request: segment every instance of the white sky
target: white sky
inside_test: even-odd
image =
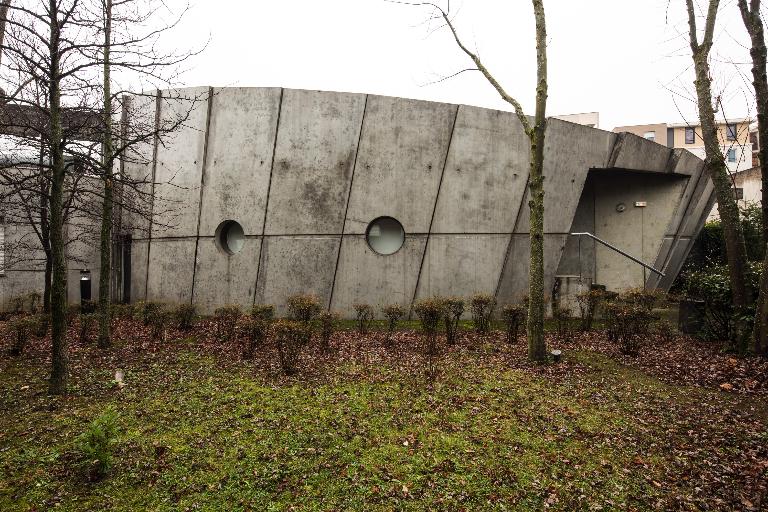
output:
[[[469,72],[439,83],[429,83],[472,65],[443,28],[435,32],[436,24],[424,24],[430,10],[372,0],[194,0],[182,24],[166,37],[166,43],[182,49],[211,39],[205,51],[190,62],[183,85],[244,86],[268,86],[371,93],[510,109],[478,72]],[[695,120],[690,52],[686,41],[685,0],[545,0],[549,45],[549,115],[599,111],[601,128],[643,123]],[[533,113],[535,78],[534,24],[530,0],[453,0],[451,6],[459,32],[466,44],[479,52],[483,61],[512,96],[519,99],[527,112]],[[722,0],[712,72],[728,117],[743,117],[753,113],[748,43],[735,0]],[[185,0],[166,0],[169,6],[182,6]]]

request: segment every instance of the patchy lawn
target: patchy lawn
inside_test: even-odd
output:
[[[717,382],[689,385],[664,378],[664,370],[617,358],[592,334],[565,346],[565,362],[537,369],[526,364],[524,343],[504,345],[501,332],[484,338],[468,334],[441,357],[439,378],[427,383],[413,332],[399,332],[391,348],[376,331],[362,338],[349,331],[335,336],[333,354],[324,355],[308,347],[299,376],[287,379],[278,372],[274,346],[265,346],[255,361],[241,361],[238,347],[213,343],[204,324],[194,335],[162,343],[149,341],[139,325],[120,325],[118,345],[107,353],[72,342],[72,394],[64,399],[46,396],[47,359],[45,341],[35,343],[21,359],[7,357],[8,339],[0,345],[0,510],[323,510],[745,510],[767,508],[768,442],[765,398],[758,394],[723,392]],[[76,436],[110,404],[120,413],[114,468],[103,481],[88,483],[73,445]],[[125,388],[113,384],[115,368],[125,369]],[[693,343],[681,338],[674,346]]]

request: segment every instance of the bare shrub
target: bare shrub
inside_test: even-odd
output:
[[[581,330],[587,332],[591,330],[592,328],[595,316],[601,304],[605,297],[605,293],[601,290],[590,290],[577,294],[576,299],[579,309],[581,319],[580,326]]]
[[[271,304],[256,304],[252,306],[250,313],[251,318],[256,319],[265,320],[270,322],[274,319],[275,315],[275,306]]]
[[[251,307],[250,316],[244,323],[244,328],[246,339],[246,345],[242,356],[247,359],[252,358],[255,354],[257,348],[264,345],[268,339],[270,328],[274,320],[275,309],[274,305],[268,304],[257,304]]]
[[[80,325],[79,323],[79,340],[81,344],[88,344],[91,340],[91,335],[98,316],[94,313],[81,313],[79,316]]]
[[[308,324],[319,314],[322,309],[319,300],[316,296],[307,294],[297,294],[288,298],[286,304],[291,317],[296,320]]]
[[[405,309],[399,304],[391,304],[381,309],[387,321],[387,330],[386,343],[391,343],[392,336],[396,329],[398,321],[405,315]]]
[[[640,288],[634,288],[622,292],[619,296],[619,300],[624,303],[642,308],[649,313],[660,303],[664,296],[664,293],[659,291],[651,291]]]
[[[618,342],[620,350],[623,354],[634,356],[638,354],[642,340],[647,337],[649,329],[653,319],[649,310],[645,307],[640,305],[628,303],[619,303],[614,306],[615,332],[615,341]]]
[[[13,342],[10,349],[10,355],[16,357],[21,356],[26,348],[31,334],[34,328],[34,320],[29,317],[21,317],[9,323],[8,328],[13,337]]]
[[[486,294],[474,294],[470,300],[470,306],[476,331],[481,334],[485,334],[489,332],[491,327],[491,317],[496,301],[492,295]]]
[[[465,310],[465,303],[463,299],[459,297],[448,297],[443,299],[444,305],[444,319],[446,335],[446,341],[450,346],[455,344],[459,328],[460,319]]]
[[[241,306],[234,304],[230,305],[227,305],[217,308],[214,313],[214,317],[216,329],[216,335],[219,340],[224,342],[228,342],[234,339],[238,322],[242,314]]]
[[[149,326],[155,317],[155,313],[164,309],[165,305],[159,302],[148,301],[146,302],[141,302],[137,303],[137,312],[138,318],[142,321],[145,326]]]
[[[516,343],[520,329],[525,324],[526,312],[523,305],[506,304],[502,309],[502,316],[506,329],[506,340],[508,344]]]
[[[443,301],[439,298],[431,298],[418,301],[414,304],[414,311],[419,318],[424,336],[424,352],[429,355],[436,354],[438,348],[437,341],[439,326],[445,314],[445,306]]]
[[[356,314],[356,319],[358,326],[358,332],[362,335],[367,333],[375,316],[373,308],[369,304],[359,303],[352,304]]]
[[[320,334],[321,348],[323,352],[328,352],[330,349],[330,340],[337,327],[340,316],[337,312],[323,312],[318,315],[318,318],[320,326]]]
[[[287,320],[279,320],[274,323],[273,330],[275,339],[277,346],[280,366],[287,375],[291,375],[296,373],[298,368],[298,362],[302,349],[311,341],[311,327],[305,323]]]
[[[116,319],[124,319],[133,317],[134,306],[131,304],[121,304],[110,304],[110,314],[111,318]]]
[[[177,329],[184,331],[188,331],[193,328],[197,317],[197,306],[194,304],[178,304],[170,313],[173,319],[173,323]]]
[[[659,338],[662,342],[668,343],[674,340],[678,335],[678,331],[677,327],[667,320],[662,319],[655,323],[654,328],[654,332]]]
[[[38,313],[42,300],[42,295],[38,292],[31,292],[27,297],[29,304],[29,312],[34,315]]]
[[[552,303],[552,312],[556,327],[557,334],[560,339],[564,339],[570,337],[572,333],[572,329],[573,317],[571,309],[569,307],[561,305],[557,303]]]
[[[50,315],[46,314],[39,314],[34,317],[34,325],[35,333],[34,333],[37,338],[42,338],[46,336],[48,332],[50,323]]]

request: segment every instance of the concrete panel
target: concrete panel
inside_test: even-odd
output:
[[[476,293],[494,294],[497,286],[510,235],[432,235],[430,237],[418,287],[417,298],[424,298],[436,295],[448,295],[469,296]]]
[[[328,234],[341,232],[365,104],[365,95],[295,90],[285,90],[283,99],[267,217],[266,233],[279,235],[292,234]]]
[[[686,238],[682,238],[677,241],[672,250],[671,256],[668,263],[664,278],[661,279],[658,284],[658,288],[668,291],[679,273],[693,245],[693,240]]]
[[[199,210],[200,190],[208,107],[208,88],[200,87],[171,91],[164,91],[161,107],[161,126],[173,125],[185,118],[181,127],[172,133],[167,135],[157,149],[156,182],[153,208],[155,213],[152,228],[152,237],[173,237],[196,236]]]
[[[671,153],[671,149],[654,142],[633,134],[624,132],[619,134],[608,168],[609,167],[632,170],[641,170],[651,172],[664,173],[669,172],[668,165],[670,161]]]
[[[557,276],[580,276],[594,280],[595,270],[595,241],[589,237],[568,236],[563,254],[557,270]],[[593,171],[586,180],[576,212],[569,232],[582,232],[595,233],[595,196]]]
[[[412,234],[428,232],[439,184],[458,107],[454,105],[369,95],[353,186],[351,193],[345,233],[352,234],[363,234],[371,220],[381,216],[393,216],[401,222],[406,232]]]
[[[225,88],[214,90],[208,141],[208,152],[204,183],[200,229],[200,236],[213,236],[218,225],[225,220],[235,220],[241,224],[246,235],[261,235],[263,225],[281,93],[279,88]]]
[[[139,241],[133,240],[131,246],[131,277],[130,282],[131,290],[130,294],[131,302],[141,301],[145,299],[147,292],[146,284],[147,274],[147,252],[149,245],[149,241]]]
[[[174,303],[190,303],[193,277],[195,242],[194,238],[187,239],[153,239],[151,244],[149,264],[149,273],[147,285],[147,299],[153,301],[160,301]]]
[[[128,96],[124,107],[127,111],[128,123],[126,129],[126,136],[135,140],[139,139],[143,140],[131,145],[124,154],[123,171],[132,185],[123,188],[123,203],[131,207],[123,209],[122,223],[125,229],[133,233],[134,238],[147,238],[149,234],[149,221],[148,216],[142,216],[135,212],[149,212],[152,204],[152,179],[154,148],[154,136],[146,137],[154,132],[156,124],[156,108],[157,104],[155,91],[148,92]]]
[[[665,237],[662,242],[660,247],[658,256],[653,264],[655,268],[659,269],[666,274],[668,271],[668,259],[670,255],[670,252],[675,242],[675,237]],[[663,277],[653,272],[651,272],[646,281],[645,287],[648,289],[656,289],[659,285]]]
[[[262,250],[261,268],[256,293],[256,302],[274,304],[279,314],[285,314],[285,301],[289,296],[300,293],[316,295],[324,306],[329,301],[340,240],[338,236],[293,236],[289,237],[269,237],[265,239]]]
[[[4,258],[6,271],[37,270],[44,270],[45,266],[45,256],[39,239],[32,226],[20,224],[4,224]]]
[[[502,276],[497,297],[498,304],[519,303],[528,294],[530,258],[530,240],[528,234],[513,234],[511,240],[510,251],[508,260]],[[550,300],[555,279],[555,275],[565,244],[567,235],[544,235],[544,287],[545,297]]]
[[[338,311],[347,317],[352,317],[354,313],[353,306],[355,302],[367,303],[375,307],[377,317],[381,318],[381,306],[394,303],[400,304],[407,310],[410,306],[417,283],[417,279],[426,241],[426,235],[406,236],[403,247],[397,252],[391,255],[383,256],[375,253],[369,248],[364,236],[353,235],[343,238],[331,309]]]
[[[715,197],[714,186],[712,182],[708,171],[705,170],[701,177],[691,200],[691,204],[683,220],[678,235],[686,237],[694,237],[698,235],[704,220],[708,217],[714,203]]]
[[[530,143],[517,116],[511,113],[461,105],[459,109],[442,185],[437,204],[432,233],[510,233],[514,226],[526,187],[530,161]]]
[[[673,152],[674,164],[672,168],[672,172],[691,176],[698,175],[704,167],[704,162],[691,152],[685,149],[674,149]]]
[[[7,270],[3,276],[0,276],[0,311],[8,310],[11,306],[9,303],[12,299],[27,295],[33,292],[43,293],[44,287],[44,272],[40,271],[17,271]]]
[[[193,301],[203,313],[210,314],[219,306],[225,304],[239,304],[245,309],[249,309],[253,303],[260,248],[260,238],[250,237],[245,240],[242,251],[231,255],[218,248],[213,238],[200,238],[199,242],[196,269]]]
[[[555,119],[549,119],[545,140],[544,169],[544,198],[545,206],[544,227],[545,233],[568,233],[581,196],[582,190],[590,168],[604,168],[607,164],[617,136],[611,133]],[[526,194],[515,233],[529,233],[529,219],[528,194]]]

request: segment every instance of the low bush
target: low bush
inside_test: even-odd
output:
[[[27,297],[29,305],[29,312],[34,315],[38,313],[42,302],[42,295],[38,292],[31,292]]]
[[[303,294],[298,294],[292,296],[287,299],[287,307],[291,317],[298,321],[308,324],[321,312],[322,308],[317,297],[313,295]]]
[[[657,307],[663,298],[663,292],[641,289],[643,288],[634,288],[622,292],[619,296],[620,301],[626,304],[634,305],[643,309],[649,313],[656,307]]]
[[[399,304],[391,304],[381,309],[387,321],[387,333],[386,342],[391,344],[391,338],[397,327],[398,322],[405,314],[405,309]]]
[[[179,304],[172,310],[171,314],[173,319],[173,323],[177,329],[184,331],[188,331],[193,328],[197,317],[197,306],[194,304]]]
[[[214,313],[214,318],[216,329],[216,335],[219,341],[228,342],[235,338],[238,321],[242,315],[242,311],[239,305],[234,304],[232,305],[227,305],[217,308]]]
[[[156,319],[155,313],[165,309],[165,305],[159,302],[148,301],[146,302],[138,302],[136,306],[138,318],[142,321],[145,326],[149,326],[152,321]]]
[[[525,325],[526,313],[523,305],[508,304],[503,307],[501,313],[506,329],[506,339],[507,343],[514,343],[517,341],[520,330]]]
[[[556,328],[557,335],[561,340],[570,337],[572,333],[573,315],[570,308],[553,302],[552,307],[552,313]]]
[[[145,318],[145,321],[150,328],[150,335],[154,340],[161,341],[166,341],[167,337],[167,328],[173,316],[173,311],[166,309],[165,305],[156,303],[158,305],[152,307]]]
[[[358,332],[362,335],[367,333],[375,316],[373,308],[369,304],[359,303],[352,304],[356,314],[356,319],[358,327]]]
[[[243,328],[245,336],[245,347],[243,353],[243,358],[250,359],[255,355],[257,348],[264,345],[268,338],[271,323],[271,319],[256,318],[250,317],[243,322]]]
[[[48,332],[50,323],[50,315],[46,314],[39,314],[34,317],[35,327],[35,336],[38,338],[42,338],[46,336]]]
[[[430,298],[417,301],[414,305],[414,310],[420,321],[422,331],[424,335],[424,350],[425,354],[430,355],[436,354],[438,346],[437,341],[439,326],[445,315],[445,304],[443,300],[439,298]]]
[[[619,302],[611,305],[614,322],[614,339],[618,344],[621,352],[626,355],[635,356],[638,354],[642,341],[646,338],[649,332],[649,327],[652,325],[653,319],[651,312],[643,305],[639,305],[636,303],[623,303]]]
[[[35,325],[33,318],[29,317],[20,317],[8,324],[8,328],[11,333],[13,340],[10,350],[10,355],[16,357],[21,356],[25,350],[31,335],[34,329]]]
[[[86,431],[79,435],[75,442],[75,448],[79,454],[88,479],[92,481],[100,480],[107,475],[113,464],[112,460],[114,447],[118,431],[118,414],[111,406],[91,422]]]
[[[25,298],[26,297],[21,296],[17,297],[13,297],[9,300],[10,308],[13,314],[19,315],[24,312]]]
[[[92,314],[97,312],[98,306],[98,302],[90,300],[82,300],[80,306],[80,314]]]
[[[479,333],[486,333],[490,332],[491,324],[491,317],[496,301],[492,295],[486,294],[476,294],[470,298],[470,306],[476,331]]]
[[[292,321],[288,320],[279,320],[274,323],[273,329],[276,345],[277,343],[279,361],[281,368],[288,376],[296,373],[298,369],[298,363],[302,349],[310,342],[312,333],[310,326],[303,322]]]
[[[459,329],[459,325],[460,319],[465,310],[465,303],[463,299],[459,297],[448,297],[444,299],[444,319],[446,335],[446,341],[450,346],[455,344]]]
[[[79,326],[79,340],[81,344],[88,344],[91,340],[91,336],[93,328],[96,323],[97,318],[97,314],[93,313],[81,313],[79,316],[80,325]]]
[[[593,289],[582,292],[576,295],[576,300],[578,304],[581,320],[580,325],[580,329],[586,332],[591,330],[593,325],[594,319],[605,297],[605,292],[598,289]]]
[[[679,332],[676,326],[667,320],[662,319],[656,322],[654,326],[654,332],[658,337],[662,341],[666,343],[673,341],[677,336]]]
[[[275,316],[275,309],[274,305],[268,304],[256,304],[252,306],[250,313],[251,318],[269,321],[271,322]]]
[[[320,327],[320,334],[321,348],[324,352],[328,352],[330,349],[330,340],[336,329],[340,316],[337,312],[321,312],[318,316]]]
[[[116,319],[127,319],[133,317],[134,306],[131,304],[127,304],[115,303],[110,305],[110,314],[111,318]]]

